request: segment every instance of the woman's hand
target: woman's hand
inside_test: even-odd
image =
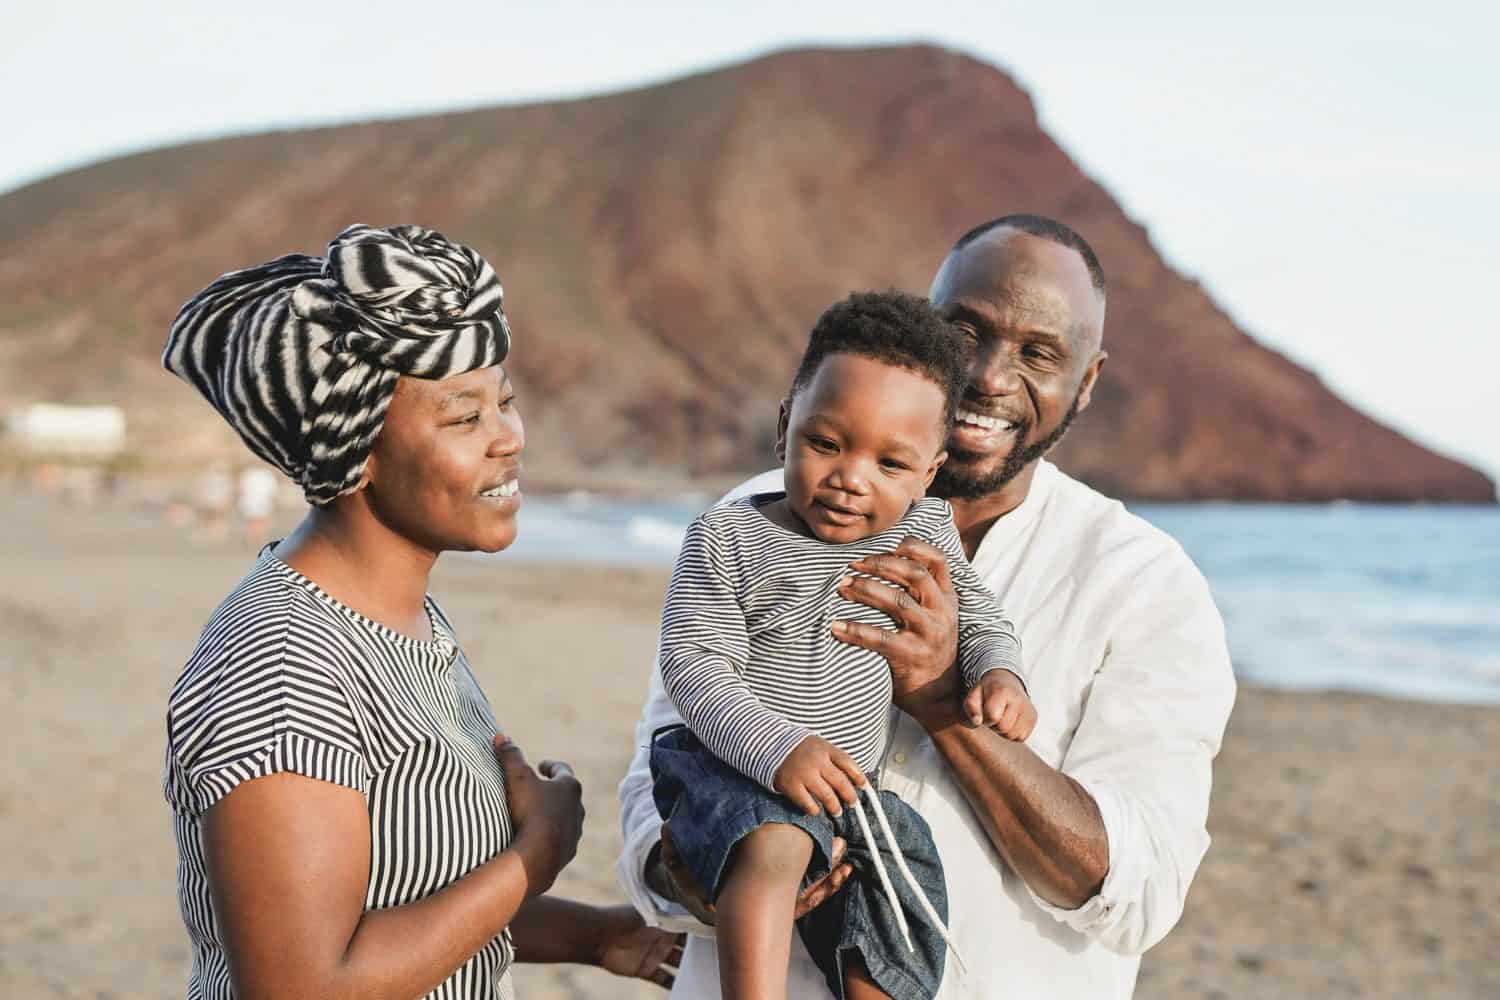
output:
[[[716,919],[714,907],[707,892],[678,853],[667,822],[662,825],[660,843],[649,859],[646,881],[656,893],[679,903],[704,925],[713,926]],[[832,866],[830,872],[800,892],[795,904],[794,919],[799,919],[839,891],[852,873],[852,866],[843,861],[847,846],[844,839],[836,836],[832,842]]]
[[[599,966],[618,976],[643,979],[667,989],[672,987],[677,969],[681,965],[685,935],[667,932],[647,925],[633,907],[627,906],[608,907],[605,911],[607,925],[596,960]]]
[[[521,859],[528,879],[527,897],[534,897],[546,891],[576,854],[585,814],[581,799],[581,786],[569,765],[556,761],[543,761],[538,772],[528,765],[521,748],[498,733],[493,742],[494,752],[504,772],[511,820],[517,832],[511,847]]]

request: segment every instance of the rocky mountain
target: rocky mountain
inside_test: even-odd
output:
[[[296,249],[315,253],[348,222],[420,222],[481,249],[503,277],[516,343],[512,366],[529,426],[528,468],[534,480],[592,486],[717,482],[770,464],[775,410],[811,324],[824,307],[854,288],[924,289],[953,238],[975,223],[1014,210],[1063,218],[1091,239],[1109,271],[1108,365],[1094,404],[1056,453],[1062,466],[1109,492],[1141,498],[1307,500],[1338,498],[1493,502],[1495,485],[1477,471],[1428,451],[1337,399],[1314,375],[1245,335],[1200,286],[1165,266],[1146,233],[1043,132],[1027,94],[1002,71],[961,54],[929,47],[792,51],[644,89],[587,99],[214,140],[128,156],[49,178],[0,197],[0,399],[118,402],[128,409],[135,445],[149,461],[182,463],[240,451],[197,396],[158,369],[159,348],[178,304],[218,274]]]

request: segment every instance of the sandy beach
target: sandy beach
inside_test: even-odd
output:
[[[0,995],[8,997],[165,997],[182,995],[190,957],[175,898],[175,849],[160,786],[165,698],[207,615],[250,565],[254,550],[238,540],[207,541],[167,524],[159,509],[119,502],[87,508],[0,484],[0,725],[9,747],[0,776]],[[1500,709],[1424,705],[1342,694],[1294,694],[1243,687],[1216,772],[1211,847],[1179,928],[1145,958],[1138,997],[1491,997],[1500,995],[1500,968],[1491,957],[1500,935],[1500,786],[1493,754],[1500,745]],[[612,869],[619,843],[615,786],[631,753],[633,721],[643,694],[667,575],[662,571],[531,565],[448,556],[433,583],[503,724],[534,760],[549,756],[570,759],[584,783],[589,822],[577,859],[557,885],[560,893],[594,901],[620,901]],[[516,977],[523,1000],[665,996],[588,968],[521,966]]]

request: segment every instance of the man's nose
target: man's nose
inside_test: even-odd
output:
[[[1021,385],[1014,359],[1004,345],[996,344],[974,359],[970,381],[972,386],[981,396],[1008,396],[1020,391]]]

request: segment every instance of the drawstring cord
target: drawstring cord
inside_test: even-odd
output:
[[[967,974],[967,966],[949,932],[909,867],[901,851],[872,782],[867,782],[861,787],[869,799],[879,825],[898,869],[915,896],[927,919],[937,930],[951,952],[962,973]],[[872,856],[878,875],[909,951],[914,949],[903,910],[881,857],[880,845],[874,836],[858,798],[854,802],[855,815],[862,833],[872,848]]]
[[[855,814],[865,840],[872,846],[871,854],[878,876],[895,916],[899,928],[909,952],[915,950],[901,905],[882,860],[879,844],[872,832],[860,802],[857,797],[854,803]],[[877,801],[875,805],[876,810],[880,808]],[[865,788],[871,787],[866,783]]]

